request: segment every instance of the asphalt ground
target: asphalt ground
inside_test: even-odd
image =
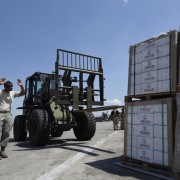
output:
[[[48,145],[44,147],[33,147],[29,142],[28,137],[27,140],[22,142],[14,142],[12,131],[11,134],[11,138],[6,151],[9,157],[5,159],[0,160],[0,180],[72,180],[104,180],[108,179],[115,180],[125,179],[132,180],[137,179],[156,180],[162,178],[157,178],[153,176],[138,172],[134,171],[116,165],[121,161],[120,157],[123,155],[124,141],[124,130],[113,131],[113,126],[111,121],[106,121],[102,122],[97,122],[96,133],[91,141],[77,141],[74,135],[73,130],[64,132],[62,136],[58,138],[50,138]]]

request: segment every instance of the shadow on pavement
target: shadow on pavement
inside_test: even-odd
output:
[[[30,143],[29,138],[27,138],[26,141],[20,142],[14,145],[22,148],[13,151],[29,151],[38,150],[54,148],[59,148],[82,153],[93,156],[99,156],[100,153],[103,152],[111,154],[115,153],[116,152],[105,150],[100,148],[94,147],[90,145],[85,145],[90,141],[79,141],[75,139],[59,139],[51,138],[46,146],[32,146]],[[98,153],[91,152],[95,150]],[[10,142],[14,142],[16,141],[12,141]]]
[[[147,180],[158,180],[161,178],[155,178],[157,177],[147,175],[142,173],[138,173],[138,172],[121,167],[120,167],[116,165],[115,164],[115,163],[120,162],[120,157],[115,157],[113,158],[100,160],[88,163],[85,163],[88,165],[94,168],[96,168],[111,174],[118,175],[119,175],[119,179],[123,178],[124,177],[131,177],[144,180],[144,179]]]

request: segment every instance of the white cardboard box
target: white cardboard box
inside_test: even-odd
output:
[[[153,107],[153,111],[152,109],[153,113],[155,113],[162,112],[163,108],[162,110],[162,104],[158,103],[160,104],[154,104]]]
[[[137,141],[137,147],[142,149],[151,150],[153,151],[153,139],[151,138],[142,137],[138,136]]]
[[[129,95],[134,95],[135,90],[134,92],[134,86],[131,86],[129,92],[128,91]]]
[[[137,128],[137,132],[136,132],[138,136],[149,137],[149,138],[153,138],[153,126],[143,125],[138,125]]]
[[[142,62],[148,60],[152,59],[156,59],[158,55],[157,48],[156,46],[155,48],[147,49],[149,50],[144,50],[142,53]]]
[[[135,47],[135,53],[141,53],[143,50],[143,44],[139,44],[139,45]]]
[[[128,135],[135,136],[137,136],[137,125],[133,125],[129,124],[126,126],[128,127],[127,131]]]
[[[138,112],[139,113],[153,113],[154,111],[154,105],[150,105],[146,104],[148,105],[143,105],[137,106]]]
[[[132,158],[137,159],[137,148],[129,146],[127,146],[127,156]]]
[[[132,147],[131,146],[127,146],[127,155],[128,157],[132,157]]]
[[[155,71],[151,71],[142,73],[142,83],[147,83],[151,82],[158,81],[158,72],[156,69]]]
[[[139,160],[151,163],[153,163],[153,151],[149,150],[142,149],[138,148],[137,153],[137,157]]]
[[[128,114],[128,124],[132,124],[136,125],[138,120],[138,114]]]
[[[139,64],[135,64],[135,74],[139,74],[142,73],[142,63],[137,63]]]
[[[131,106],[132,108],[132,113],[136,114],[137,112],[138,114],[138,106]]]
[[[154,138],[153,141],[154,145],[154,149],[155,151],[159,151],[166,152],[167,154],[168,150],[168,140],[166,139],[158,138]]]
[[[157,92],[166,92],[170,91],[170,80],[168,79],[169,80],[158,81],[158,88]]]
[[[142,82],[142,78],[141,74],[136,74],[135,77],[135,85],[138,84],[140,85]]]
[[[154,161],[153,163],[165,166],[168,166],[168,153],[161,152],[157,151],[154,151],[154,159],[153,157]]]
[[[137,147],[137,141],[138,137],[137,136],[133,136],[129,135],[127,137],[127,145],[133,147]]]
[[[160,113],[156,112],[158,113],[154,113],[154,124],[159,125],[167,125],[167,112],[161,113],[163,112]]]
[[[154,137],[157,138],[163,138],[167,139],[167,126],[154,125]]]
[[[170,57],[168,56],[164,56],[166,57],[161,57],[157,59],[157,60],[158,66],[157,64],[157,69],[170,68]]]
[[[137,84],[136,86],[135,84],[135,94],[138,94],[136,95],[141,94],[142,94],[142,88],[141,84]]]
[[[138,113],[137,124],[144,125],[153,125],[154,124],[154,120],[153,113]]]
[[[157,46],[159,46],[165,44],[169,44],[170,42],[170,37],[168,36],[164,36],[166,37],[159,38],[157,41]]]
[[[142,63],[138,63],[136,64],[131,66],[132,70],[131,68],[131,73],[132,75],[137,74],[143,73],[142,72]]]
[[[158,82],[157,81],[155,82],[151,82],[142,84],[142,94],[157,93],[158,89]]]
[[[145,51],[150,50],[156,48],[157,48],[158,44],[158,41],[157,40],[153,40],[155,41],[144,42],[142,47],[142,51]]]
[[[143,61],[142,64],[142,72],[152,71],[157,70],[158,66],[157,63],[158,65],[157,59],[153,59],[151,60]]]
[[[135,75],[131,75],[131,85],[133,86],[138,84],[141,85],[142,81],[142,79],[141,74],[137,74]]]
[[[169,80],[170,78],[170,68],[166,68],[164,69],[159,69],[158,72],[158,81]]]
[[[132,61],[132,65],[139,63],[143,62],[142,61],[142,52],[135,52],[135,57],[133,52],[131,55]]]
[[[157,52],[158,56],[159,57],[168,56],[170,53],[169,54],[170,50],[169,44],[163,44],[165,45],[158,46],[158,54]]]
[[[128,107],[127,113],[130,114],[132,113],[132,107],[134,106],[128,106],[127,109]]]

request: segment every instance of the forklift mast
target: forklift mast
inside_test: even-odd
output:
[[[101,58],[96,57],[78,53],[64,50],[60,49],[57,49],[57,59],[55,63],[55,101],[57,105],[72,105],[72,110],[78,110],[82,106],[86,106],[88,110],[94,106],[100,106],[104,105],[104,80],[103,73],[102,62]]]

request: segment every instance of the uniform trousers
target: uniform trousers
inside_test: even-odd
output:
[[[0,146],[2,146],[6,147],[9,141],[10,133],[13,123],[12,122],[12,114],[9,112],[5,113],[0,113]]]

